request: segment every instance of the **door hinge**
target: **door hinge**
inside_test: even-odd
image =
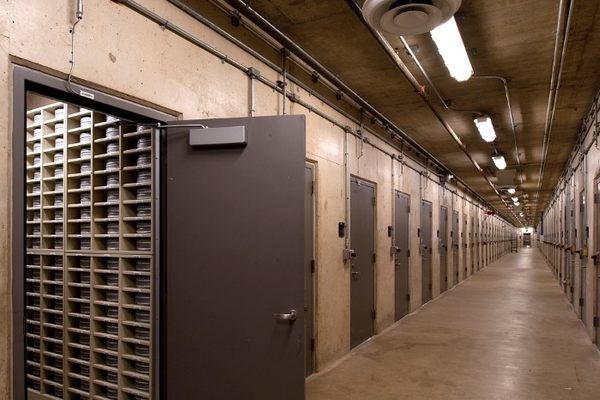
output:
[[[600,193],[595,193],[594,196],[594,202],[595,204],[599,204],[600,202]]]
[[[316,269],[316,262],[313,258],[313,260],[311,260],[311,273],[315,273]]]
[[[584,306],[584,298],[580,298],[579,301],[579,306],[582,307]]]
[[[410,250],[407,250],[407,257],[410,257]]]
[[[428,289],[431,290],[432,290],[432,285],[430,282],[428,285]]]
[[[315,181],[311,181],[311,194],[314,194],[315,192]]]
[[[371,315],[373,320],[377,319],[376,318],[376,310],[372,310],[372,311]]]
[[[572,286],[570,286],[570,293],[573,294],[574,292],[574,287]]]
[[[407,302],[410,302],[410,294],[407,294]]]
[[[598,317],[594,317],[593,320],[593,326],[596,327],[600,327],[600,318]]]
[[[375,206],[376,206],[376,197],[372,197],[372,205]]]
[[[315,352],[315,339],[313,338],[311,338],[310,343],[310,347],[311,351]]]
[[[377,257],[375,253],[372,255],[372,262],[375,263],[376,263],[377,259]]]
[[[411,211],[410,206],[411,205],[408,205],[407,208],[407,213],[410,214],[410,209]]]

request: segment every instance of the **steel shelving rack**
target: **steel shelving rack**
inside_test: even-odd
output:
[[[124,122],[113,116],[61,102],[57,102],[27,111],[26,146],[26,282],[26,351],[27,389],[32,398],[53,399],[151,399],[153,395],[153,357],[155,352],[153,327],[154,271],[154,160],[153,133],[151,128]]]

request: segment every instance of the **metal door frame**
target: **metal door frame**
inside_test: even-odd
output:
[[[312,341],[311,346],[311,357],[312,359],[311,374],[316,372],[316,340],[318,330],[316,317],[317,313],[318,284],[317,273],[318,269],[317,250],[318,239],[317,238],[317,199],[318,194],[317,185],[318,162],[308,159],[307,158],[305,168],[311,170],[312,178],[312,196],[311,200],[312,204],[312,253],[311,257],[312,281],[312,291],[313,295],[312,302],[312,319],[311,324],[312,328],[312,332],[308,332],[310,337],[305,338]]]
[[[593,205],[592,210],[593,210],[594,252],[597,256],[600,252],[600,174],[597,174],[593,181]],[[592,264],[594,280],[586,283],[590,284],[593,292],[593,314],[595,321],[593,322],[600,320],[600,266],[596,265],[599,262],[597,261]],[[596,343],[596,347],[600,348],[600,328],[594,325]],[[585,320],[585,316],[581,319]]]
[[[449,212],[448,206],[440,205],[440,212],[438,220],[439,220],[439,225],[441,225],[442,217],[442,210],[445,210],[446,215],[445,226],[445,232],[442,232],[440,228],[439,232],[440,236],[438,237],[439,244],[440,258],[440,293],[447,291],[449,289],[448,284],[448,238],[448,210]],[[441,283],[442,285],[441,275],[442,267],[444,268],[445,272],[444,290],[441,289],[442,288]],[[444,257],[446,265],[442,266],[441,259],[441,255],[442,249],[445,253]],[[445,249],[442,248],[441,241],[442,235],[444,235],[445,239],[444,243]]]
[[[411,205],[411,195],[396,189],[394,189],[394,196],[405,197],[409,208],[407,211],[407,229],[406,233],[407,237],[407,249],[408,253],[407,258],[407,282],[408,308],[407,313],[403,317],[409,313],[410,313],[410,302],[411,290],[410,284],[412,276],[410,265],[411,263],[411,256],[410,251],[412,242],[410,233],[411,213],[412,210]],[[394,199],[393,206],[393,211],[392,215],[393,223],[393,230],[392,245],[395,246],[396,244],[396,236],[398,233],[395,228],[396,208],[396,202]],[[396,303],[394,297],[394,318],[396,321]],[[396,282],[396,277],[394,274],[394,285]],[[392,261],[395,263],[395,259]],[[394,266],[395,271],[395,265]]]
[[[108,94],[100,90],[72,83],[73,94],[67,91],[64,80],[23,66],[12,64],[12,71],[12,222],[11,234],[12,276],[11,292],[12,306],[12,324],[11,328],[12,348],[12,396],[16,399],[26,399],[25,338],[24,326],[25,310],[24,266],[26,249],[25,240],[25,191],[24,180],[25,144],[22,136],[26,126],[26,97],[28,92],[34,92],[40,95],[104,112],[119,115],[129,119],[144,122],[158,122],[163,123],[176,119],[176,115],[163,112]],[[155,375],[155,389],[158,394],[159,388],[161,363],[158,355],[160,350],[160,340],[156,342]],[[155,254],[157,278],[160,270],[160,255],[157,247]],[[155,321],[156,335],[160,334],[159,326],[161,317],[159,309]],[[159,229],[159,222],[157,218],[155,229]],[[160,297],[160,290],[157,290],[156,299]],[[156,164],[161,161],[157,157]],[[156,207],[160,206],[157,200]]]
[[[454,209],[452,210],[451,231],[452,253],[452,288],[459,283],[460,259],[460,235],[458,234],[460,230],[460,214],[459,210]],[[455,225],[454,219],[456,215],[456,233],[455,230]]]
[[[430,253],[429,262],[429,279],[428,290],[431,295],[427,297],[429,297],[427,301],[423,301],[424,297],[423,289],[421,298],[422,304],[431,301],[433,298],[432,288],[433,284],[433,255],[432,251],[433,239],[433,220],[432,216],[433,210],[433,202],[420,198],[419,213],[420,224],[419,227],[419,238],[420,244],[419,249],[421,260],[421,287],[422,289],[424,284],[423,279],[423,256],[422,249],[423,240],[422,242],[423,234],[423,224],[422,213],[424,205],[428,203],[430,210],[430,229],[429,248]]]
[[[353,180],[355,180],[361,184],[371,187],[373,190],[373,195],[375,200],[375,204],[373,204],[373,248],[374,254],[376,254],[377,248],[377,201],[376,203],[377,195],[377,183],[353,174],[350,174],[350,188]],[[373,301],[374,311],[376,311],[377,303],[377,264],[375,260],[373,263]],[[373,335],[376,335],[376,319],[372,318],[372,327]],[[350,236],[350,242],[352,247],[351,239],[352,237],[352,221],[350,221],[350,228],[348,233]],[[351,291],[352,279],[350,274],[350,297],[352,292]],[[350,303],[350,316],[352,312],[351,303]],[[350,322],[350,334],[352,329],[351,320]],[[350,211],[350,217],[351,215],[351,209]],[[351,203],[351,196],[350,201]]]

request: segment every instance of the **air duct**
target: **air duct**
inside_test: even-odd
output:
[[[461,0],[366,0],[362,8],[364,17],[370,26],[379,31],[402,36],[405,35],[414,35],[428,32],[450,19],[456,12],[461,4]]]

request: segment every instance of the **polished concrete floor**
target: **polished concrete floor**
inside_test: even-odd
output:
[[[350,400],[451,399],[472,400],[495,399],[525,400],[600,399],[600,354],[591,342],[537,249],[523,249],[517,254],[508,254],[412,315],[406,317],[390,329],[356,349],[338,365],[329,370],[309,378],[307,385],[307,400]]]

